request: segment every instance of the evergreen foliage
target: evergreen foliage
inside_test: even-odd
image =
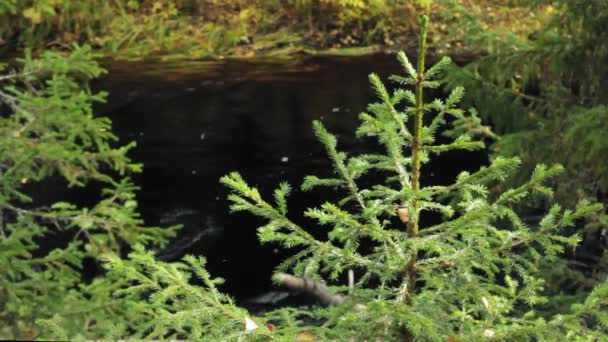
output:
[[[498,154],[508,156],[519,155],[524,161],[524,170],[529,171],[536,162],[557,162],[565,165],[568,170],[567,177],[561,177],[558,189],[560,202],[574,204],[577,192],[593,196],[599,192],[608,193],[608,165],[605,159],[596,157],[608,153],[608,141],[605,137],[608,94],[606,84],[608,72],[604,61],[608,58],[608,48],[605,31],[608,20],[608,2],[568,0],[553,1],[537,0],[521,0],[516,2],[520,6],[534,6],[552,14],[547,24],[527,39],[507,35],[503,30],[489,31],[480,29],[479,19],[474,16],[463,16],[469,30],[464,33],[468,47],[485,52],[485,56],[463,68],[452,68],[448,74],[447,85],[451,88],[464,85],[470,91],[464,100],[467,105],[476,106],[484,119],[490,120],[498,133],[504,137],[495,144]]]
[[[608,48],[605,31],[608,20],[608,1],[549,0],[519,0],[514,5],[548,14],[547,22],[529,37],[519,37],[500,30],[483,30],[478,17],[462,15],[466,44],[485,53],[482,58],[462,68],[451,68],[447,76],[448,89],[463,85],[469,90],[463,101],[468,106],[476,106],[483,118],[489,120],[501,136],[494,146],[494,153],[503,157],[518,156],[523,160],[522,170],[516,179],[521,180],[539,162],[563,164],[567,171],[553,182],[556,186],[556,199],[561,205],[571,206],[581,198],[596,198],[605,202],[608,194],[608,163],[605,157],[608,153],[607,122],[608,114],[606,84],[608,72],[604,61],[608,58]],[[545,267],[553,283],[565,284],[578,295],[588,289],[593,281],[601,281],[608,271],[605,261],[608,256],[600,237],[608,230],[608,218],[603,211],[587,218],[581,233],[585,238],[582,246],[572,258],[584,262],[584,268],[571,261],[569,266],[552,264]]]
[[[315,132],[325,147],[335,169],[335,178],[307,177],[301,188],[329,187],[345,193],[345,197],[337,203],[326,203],[306,211],[305,215],[327,228],[327,237],[318,239],[287,215],[286,197],[290,188],[284,183],[275,192],[275,204],[267,202],[235,172],[221,179],[234,192],[229,196],[234,211],[248,211],[269,221],[257,231],[262,242],[279,244],[294,251],[294,255],[278,267],[280,271],[291,270],[297,275],[336,283],[347,269],[354,270],[359,279],[344,305],[316,312],[327,319],[322,328],[331,330],[310,329],[326,338],[337,337],[358,339],[379,338],[396,339],[408,333],[421,340],[444,340],[449,337],[468,341],[489,338],[501,340],[559,340],[564,336],[590,341],[605,337],[607,324],[604,312],[607,301],[605,281],[592,292],[584,304],[573,306],[571,311],[554,316],[542,317],[536,313],[536,307],[550,299],[543,296],[543,275],[539,265],[556,260],[565,248],[575,247],[580,239],[577,235],[564,235],[564,228],[574,225],[576,220],[599,210],[603,206],[582,201],[571,211],[554,204],[536,228],[530,227],[517,213],[518,208],[539,197],[551,197],[553,193],[546,181],[563,171],[559,164],[551,167],[539,164],[525,184],[494,194],[487,189],[503,182],[516,171],[520,163],[518,158],[496,158],[490,165],[472,173],[462,172],[453,184],[445,186],[425,186],[420,183],[420,171],[432,156],[448,151],[479,149],[484,144],[473,136],[479,131],[479,118],[458,108],[457,104],[465,90],[456,87],[447,99],[424,103],[423,89],[438,87],[437,75],[450,63],[447,58],[425,71],[426,34],[428,19],[423,17],[417,65],[413,66],[402,52],[398,57],[406,75],[390,77],[399,84],[415,86],[415,92],[402,88],[390,93],[378,77],[372,74],[369,79],[381,102],[369,105],[367,113],[361,114],[362,124],[357,132],[359,136],[373,135],[386,150],[384,155],[349,156],[337,150],[337,140],[318,122],[314,123]],[[447,132],[461,134],[445,145],[436,143],[436,132],[444,126],[457,126]],[[444,221],[434,225],[426,225],[424,212],[440,212]],[[375,181],[383,175],[386,179],[378,184],[363,187],[361,180],[368,173]]]
[[[118,253],[124,246],[137,243],[162,245],[176,230],[144,226],[137,210],[134,187],[127,174],[141,170],[141,165],[132,162],[127,155],[133,144],[115,147],[116,136],[111,133],[111,123],[107,118],[95,117],[92,112],[93,103],[103,101],[105,93],[94,94],[87,87],[88,80],[105,72],[95,62],[89,48],[75,46],[72,55],[62,56],[56,53],[46,53],[38,59],[32,59],[29,53],[21,61],[22,69],[2,76],[0,128],[0,268],[0,339],[49,338],[48,332],[42,325],[60,325],[64,339],[101,338],[110,324],[120,317],[127,319],[119,304],[113,300],[113,294],[124,282],[101,277],[83,282],[90,274],[84,273],[83,262],[88,259],[98,262],[101,254]],[[50,186],[54,183],[80,189],[94,183],[103,187],[98,202],[88,208],[64,201],[45,203],[30,196],[36,187]]]
[[[231,210],[249,212],[268,221],[258,231],[261,242],[280,245],[294,253],[277,269],[330,284],[330,289],[345,296],[335,305],[308,310],[286,307],[254,317],[217,289],[222,281],[207,274],[204,258],[186,257],[179,263],[158,262],[143,244],[162,244],[175,231],[144,226],[135,211],[134,188],[126,175],[140,169],[125,156],[130,146],[113,148],[109,120],[92,116],[90,104],[103,98],[88,91],[85,80],[101,72],[82,47],[66,59],[48,53],[39,61],[26,57],[24,71],[2,77],[10,83],[0,93],[9,110],[0,121],[2,139],[0,205],[2,216],[0,243],[0,301],[3,338],[82,339],[154,339],[295,341],[318,340],[402,340],[409,337],[420,341],[535,340],[599,341],[608,334],[608,283],[605,279],[580,301],[556,314],[544,312],[542,305],[553,299],[545,291],[543,265],[558,261],[564,249],[576,247],[580,237],[567,232],[578,220],[603,208],[582,200],[571,210],[554,204],[536,228],[528,225],[517,212],[538,198],[549,200],[554,193],[547,182],[561,172],[563,167],[539,165],[522,185],[491,193],[516,172],[520,164],[518,157],[498,158],[476,172],[462,172],[452,184],[428,186],[420,178],[430,160],[443,152],[484,148],[483,138],[493,135],[473,110],[463,111],[458,105],[465,93],[459,86],[446,98],[425,102],[425,89],[441,87],[440,76],[450,62],[447,58],[425,70],[428,17],[422,17],[417,62],[414,66],[403,52],[397,57],[405,72],[390,79],[403,87],[391,92],[377,75],[370,75],[370,82],[379,99],[362,114],[357,136],[374,139],[386,152],[351,156],[339,150],[338,140],[318,121],[312,127],[332,160],[334,174],[329,178],[306,176],[301,189],[330,188],[343,196],[337,203],[327,202],[302,213],[323,227],[323,237],[300,223],[300,213],[290,213],[287,198],[292,189],[286,182],[277,187],[270,202],[236,172],[220,179],[230,190]],[[90,209],[63,202],[43,207],[28,197],[26,183],[41,181],[53,175],[78,188],[96,180],[108,187],[99,203]],[[73,239],[66,245],[47,251],[38,249],[38,241],[54,231],[72,233]],[[104,261],[108,272],[84,282],[81,265],[85,257]],[[352,287],[342,285],[343,276],[351,269],[357,278]],[[135,246],[127,259],[121,258],[120,247]],[[432,215],[442,218],[438,224],[429,223]]]
[[[186,256],[183,263],[167,263],[156,261],[153,255],[146,252],[141,245],[136,247],[128,260],[123,260],[115,255],[109,255],[108,260],[112,268],[109,277],[137,284],[120,290],[115,294],[129,305],[128,311],[131,318],[125,322],[120,322],[111,334],[116,338],[127,336],[138,339],[148,340],[153,339],[173,339],[187,336],[189,340],[237,340],[247,334],[243,324],[247,318],[251,324],[255,324],[244,309],[236,307],[232,299],[218,291],[216,286],[222,283],[221,279],[212,278],[204,268],[205,259],[201,257]],[[201,282],[203,286],[194,286],[189,282],[193,275]]]

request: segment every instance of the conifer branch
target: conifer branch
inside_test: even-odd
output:
[[[339,174],[344,180],[351,194],[356,200],[363,211],[366,207],[365,202],[360,193],[357,185],[353,177],[345,164],[346,155],[337,151],[337,141],[335,137],[327,131],[320,121],[314,121],[313,125],[316,135],[325,146],[329,156],[332,160]]]

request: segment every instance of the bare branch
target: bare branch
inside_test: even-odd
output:
[[[345,297],[341,295],[332,293],[326,286],[310,278],[302,278],[284,273],[277,273],[272,278],[279,284],[292,290],[306,293],[315,297],[324,305],[340,305],[345,299]]]

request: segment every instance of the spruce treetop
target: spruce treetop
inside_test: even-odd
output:
[[[573,226],[577,219],[600,209],[601,205],[582,202],[573,210],[554,205],[536,227],[531,225],[518,215],[517,208],[537,198],[550,198],[553,192],[546,182],[563,170],[561,166],[538,165],[526,183],[497,193],[490,190],[513,174],[520,164],[519,158],[498,158],[476,172],[461,172],[452,184],[443,186],[427,186],[420,181],[424,166],[437,155],[455,150],[477,150],[484,147],[483,136],[493,136],[488,127],[482,126],[475,110],[461,110],[458,104],[464,93],[463,87],[456,87],[446,98],[425,102],[423,91],[441,86],[439,75],[451,61],[447,57],[425,70],[426,39],[429,19],[423,15],[415,67],[402,51],[397,57],[405,74],[391,76],[390,80],[404,87],[391,92],[376,74],[370,75],[370,82],[379,99],[360,115],[361,124],[356,133],[360,137],[373,136],[386,152],[351,156],[338,150],[338,140],[317,120],[312,127],[334,165],[334,178],[306,177],[302,185],[304,191],[326,186],[345,195],[338,203],[327,202],[303,213],[326,228],[326,238],[316,238],[296,222],[297,215],[287,216],[287,202],[290,186],[283,183],[275,192],[275,203],[267,202],[235,172],[220,179],[231,191],[232,210],[250,212],[269,221],[258,230],[261,242],[279,244],[295,252],[279,266],[278,271],[290,271],[300,276],[335,283],[348,269],[355,272],[357,281],[347,303],[368,303],[365,310],[350,310],[339,319],[330,318],[330,325],[339,330],[356,321],[369,320],[385,330],[372,332],[369,336],[395,337],[404,331],[422,339],[441,340],[451,335],[468,341],[494,336],[501,339],[520,334],[536,334],[529,327],[549,324],[534,315],[534,307],[547,301],[542,295],[544,283],[538,266],[556,259],[567,247],[574,248],[579,240],[578,235],[564,235],[564,228]],[[441,223],[429,225],[421,214],[428,211],[439,212],[443,218]],[[439,133],[451,141],[438,144]],[[551,331],[559,337],[562,325]]]

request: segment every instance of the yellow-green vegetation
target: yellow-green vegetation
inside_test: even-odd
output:
[[[363,54],[384,49],[396,50],[413,48],[416,17],[421,13],[428,13],[437,24],[430,28],[429,35],[439,53],[457,51],[471,42],[468,34],[472,32],[480,33],[505,29],[503,40],[516,36],[520,38],[540,29],[553,13],[553,7],[529,9],[513,5],[519,1],[499,0],[476,1],[470,0],[179,0],[89,0],[0,0],[0,49],[12,51],[25,47],[70,49],[73,43],[88,43],[106,56],[122,59],[137,59],[155,57],[166,59],[186,59],[234,57],[284,56],[296,53]],[[493,39],[495,35],[487,34],[487,40]]]
[[[497,51],[497,47],[518,41],[527,40],[534,37],[536,33],[542,30],[556,13],[555,8],[547,1],[536,6],[528,6],[531,1],[527,0],[487,0],[483,1],[469,0],[443,0],[437,1],[431,12],[435,15],[436,23],[432,37],[433,45],[439,52],[466,49],[476,52],[493,53]],[[483,44],[483,49],[480,49],[480,44]]]
[[[520,13],[520,18],[509,23],[499,22],[489,23],[480,6],[453,6],[451,14],[462,19],[460,27],[451,30],[467,48],[477,51],[480,57],[462,69],[452,69],[448,80],[455,86],[466,84],[470,90],[466,103],[479,109],[482,116],[492,121],[494,127],[503,137],[496,147],[496,153],[524,156],[525,164],[529,169],[537,160],[550,160],[568,165],[571,172],[559,185],[561,197],[571,201],[585,193],[592,196],[608,192],[608,165],[600,155],[605,155],[608,150],[605,134],[605,122],[608,93],[605,82],[608,72],[605,61],[608,56],[605,29],[608,18],[608,1],[548,0],[519,0],[510,5],[503,13]],[[535,141],[552,142],[547,144],[536,144]],[[513,26],[518,21],[521,25]]]
[[[87,43],[108,56],[123,58],[141,58],[153,55],[162,55],[166,57],[193,58],[232,56],[252,57],[270,51],[279,51],[283,54],[305,49],[323,49],[380,44],[388,46],[406,42],[410,38],[418,10],[430,7],[431,0],[238,0],[231,1],[211,0],[117,0],[113,1],[99,0],[84,1],[76,0],[0,0],[0,43],[7,48],[30,46],[70,49],[73,42]]]

